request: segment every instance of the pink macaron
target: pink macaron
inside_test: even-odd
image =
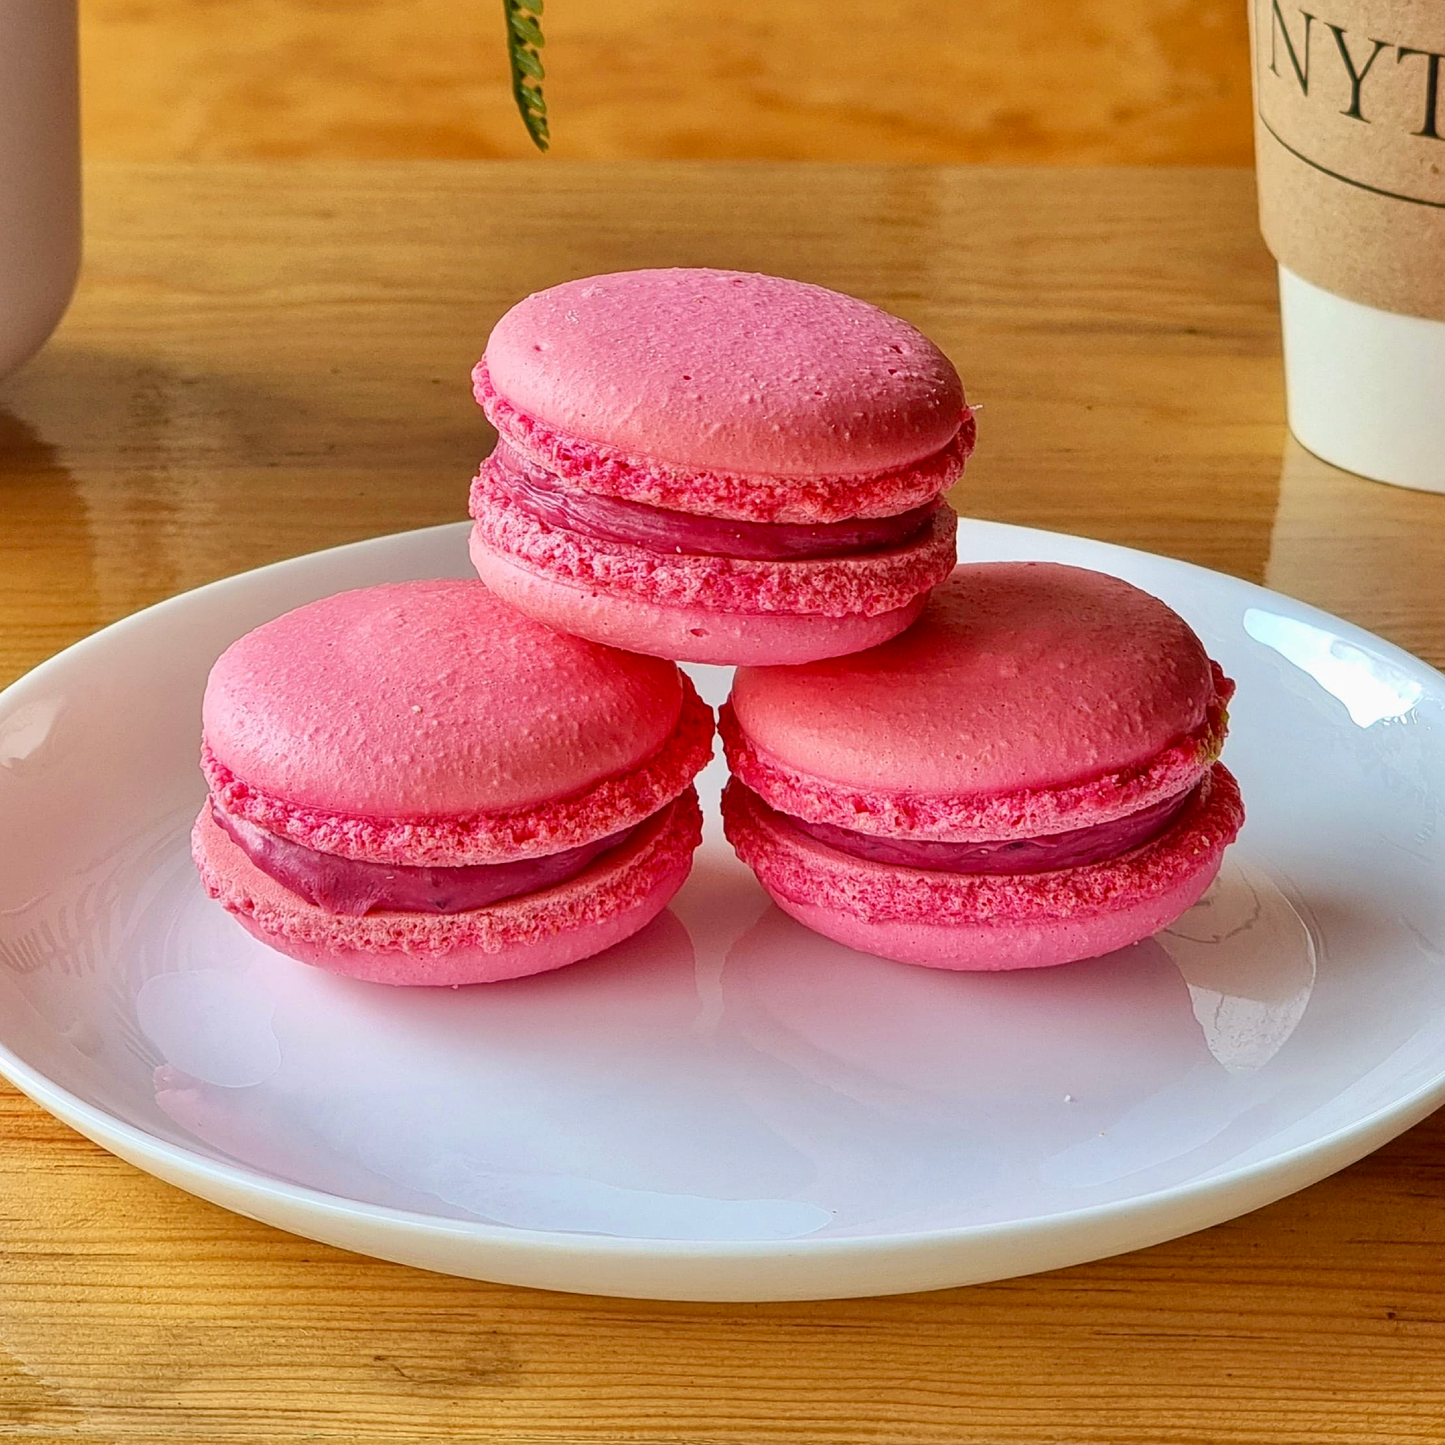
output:
[[[515,612],[478,582],[432,581],[386,585],[332,596],[279,617],[238,639],[214,664],[204,696],[202,766],[210,792],[193,831],[193,854],[206,888],[258,938],[294,958],[346,975],[391,984],[456,985],[512,978],[571,964],[634,934],[659,913],[684,881],[700,838],[700,812],[691,781],[712,753],[713,717],[676,666],[563,635]]]
[[[770,276],[704,269],[632,271],[568,282],[523,299],[497,323],[473,376],[475,394],[500,438],[471,487],[472,558],[483,581],[521,610],[575,635],[653,655],[702,662],[746,664],[798,663],[858,651],[894,637],[916,618],[928,593],[953,567],[956,518],[941,496],[960,475],[974,439],[973,418],[954,368],[938,348],[912,326],[872,305],[821,287]]]
[[[919,621],[904,635],[864,654],[797,667],[740,669],[721,721],[732,777],[722,804],[727,836],[783,911],[832,939],[886,958],[947,969],[994,970],[1044,966],[1105,954],[1165,928],[1202,896],[1244,821],[1239,789],[1219,758],[1233,688],[1188,625],[1163,602],[1110,575],[1042,562],[961,565],[932,595]]]

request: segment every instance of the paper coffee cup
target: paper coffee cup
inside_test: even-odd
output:
[[[1330,463],[1378,480],[1445,493],[1445,0],[1250,0],[1257,164],[1262,232],[1279,266],[1289,425],[1303,445]]]
[[[30,356],[49,337],[70,299],[79,260],[81,233],[75,0],[0,0],[0,379]]]

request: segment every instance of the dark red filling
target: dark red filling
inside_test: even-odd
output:
[[[506,863],[441,867],[409,867],[361,861],[318,852],[229,815],[212,804],[212,816],[260,871],[316,906],[337,915],[360,916],[374,910],[450,914],[478,908],[509,898],[550,888],[576,877],[602,854],[621,845],[634,833],[635,826],[578,847],[549,855]]]
[[[809,822],[788,814],[786,820],[801,832],[837,850],[867,860],[906,867],[964,874],[1027,874],[1071,868],[1119,857],[1161,835],[1187,806],[1197,790],[1197,786],[1123,818],[1055,834],[1023,839],[955,843],[880,837],[829,824]]]
[[[895,516],[820,524],[759,523],[693,515],[576,490],[502,441],[487,460],[489,472],[515,505],[544,523],[599,540],[632,544],[667,553],[767,560],[834,558],[872,553],[903,546],[922,535],[943,503],[940,497]]]

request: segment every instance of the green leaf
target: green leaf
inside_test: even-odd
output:
[[[509,16],[509,27],[513,35],[526,44],[540,49],[545,43],[541,29],[533,17],[514,11]]]
[[[539,150],[547,150],[550,138],[546,105],[539,85],[546,75],[538,51],[545,43],[538,19],[542,12],[544,0],[503,0],[509,68],[514,102],[529,136]]]

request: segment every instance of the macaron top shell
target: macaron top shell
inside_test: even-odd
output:
[[[380,586],[324,598],[259,627],[233,644],[213,666],[202,712],[208,765],[293,808],[398,820],[514,812],[584,791],[606,778],[636,769],[659,752],[677,726],[685,692],[676,666],[560,634],[517,613],[477,581],[425,581]]]
[[[742,779],[787,812],[873,831],[905,831],[934,837],[1006,836],[1013,826],[1053,831],[1076,825],[1081,809],[1099,820],[1144,805],[1166,788],[1188,786],[1217,753],[1229,687],[1186,622],[1159,600],[1115,577],[1043,562],[961,565],[931,596],[917,624],[901,636],[867,652],[789,668],[742,668],[737,672],[724,732]],[[893,822],[882,821],[883,799],[920,799],[923,807],[892,809]],[[842,789],[838,808],[819,802]]]
[[[880,473],[917,464],[950,446],[964,417],[964,392],[949,360],[913,326],[865,302],[808,283],[749,273],[683,268],[624,272],[568,282],[525,298],[497,322],[477,374],[479,397],[493,391],[507,406],[565,436],[667,465],[723,473],[808,477]]]

